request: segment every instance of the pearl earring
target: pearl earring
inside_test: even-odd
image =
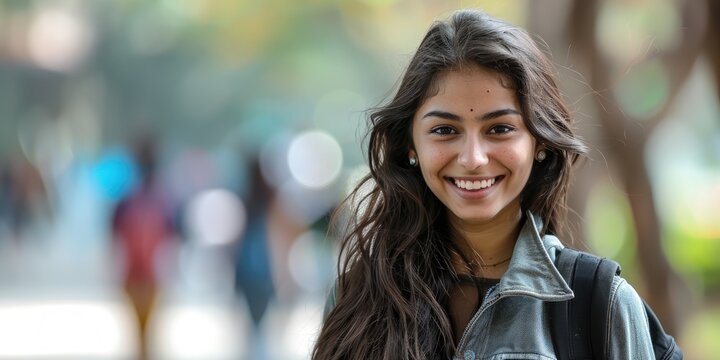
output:
[[[410,156],[409,159],[409,164],[414,167],[417,165],[417,158],[414,156]]]
[[[541,150],[537,152],[536,156],[536,160],[539,162],[541,162],[546,159],[547,154],[546,154],[545,150]]]

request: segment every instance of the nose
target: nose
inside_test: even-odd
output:
[[[471,137],[461,145],[462,147],[458,156],[457,160],[460,165],[469,170],[473,170],[488,163],[488,156],[486,146],[479,138]]]

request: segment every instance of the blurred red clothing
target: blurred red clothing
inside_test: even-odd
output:
[[[149,190],[140,190],[118,204],[113,219],[113,231],[124,252],[125,270],[124,280],[126,284],[151,284],[157,282],[156,265],[157,253],[163,243],[171,237],[172,231],[167,204],[162,197]]]

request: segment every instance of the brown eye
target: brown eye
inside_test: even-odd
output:
[[[492,127],[489,132],[491,134],[503,134],[508,133],[515,130],[516,129],[508,125],[497,125],[493,127]]]
[[[438,126],[440,127],[436,127],[431,130],[431,133],[439,135],[448,135],[457,134],[457,131],[451,127],[447,126]]]

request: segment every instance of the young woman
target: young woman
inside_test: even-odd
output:
[[[554,265],[556,250],[563,247],[555,235],[562,222],[571,167],[587,149],[571,128],[571,117],[555,82],[550,62],[525,31],[476,11],[464,10],[431,27],[413,57],[391,102],[372,113],[368,149],[370,173],[346,201],[354,204],[352,219],[342,243],[338,281],[328,301],[324,323],[313,352],[313,359],[556,359],[545,302],[569,300],[574,295]],[[619,278],[612,284],[615,295],[609,314],[612,328],[607,346],[615,359],[644,359],[652,357],[652,347],[642,302],[630,284]]]

